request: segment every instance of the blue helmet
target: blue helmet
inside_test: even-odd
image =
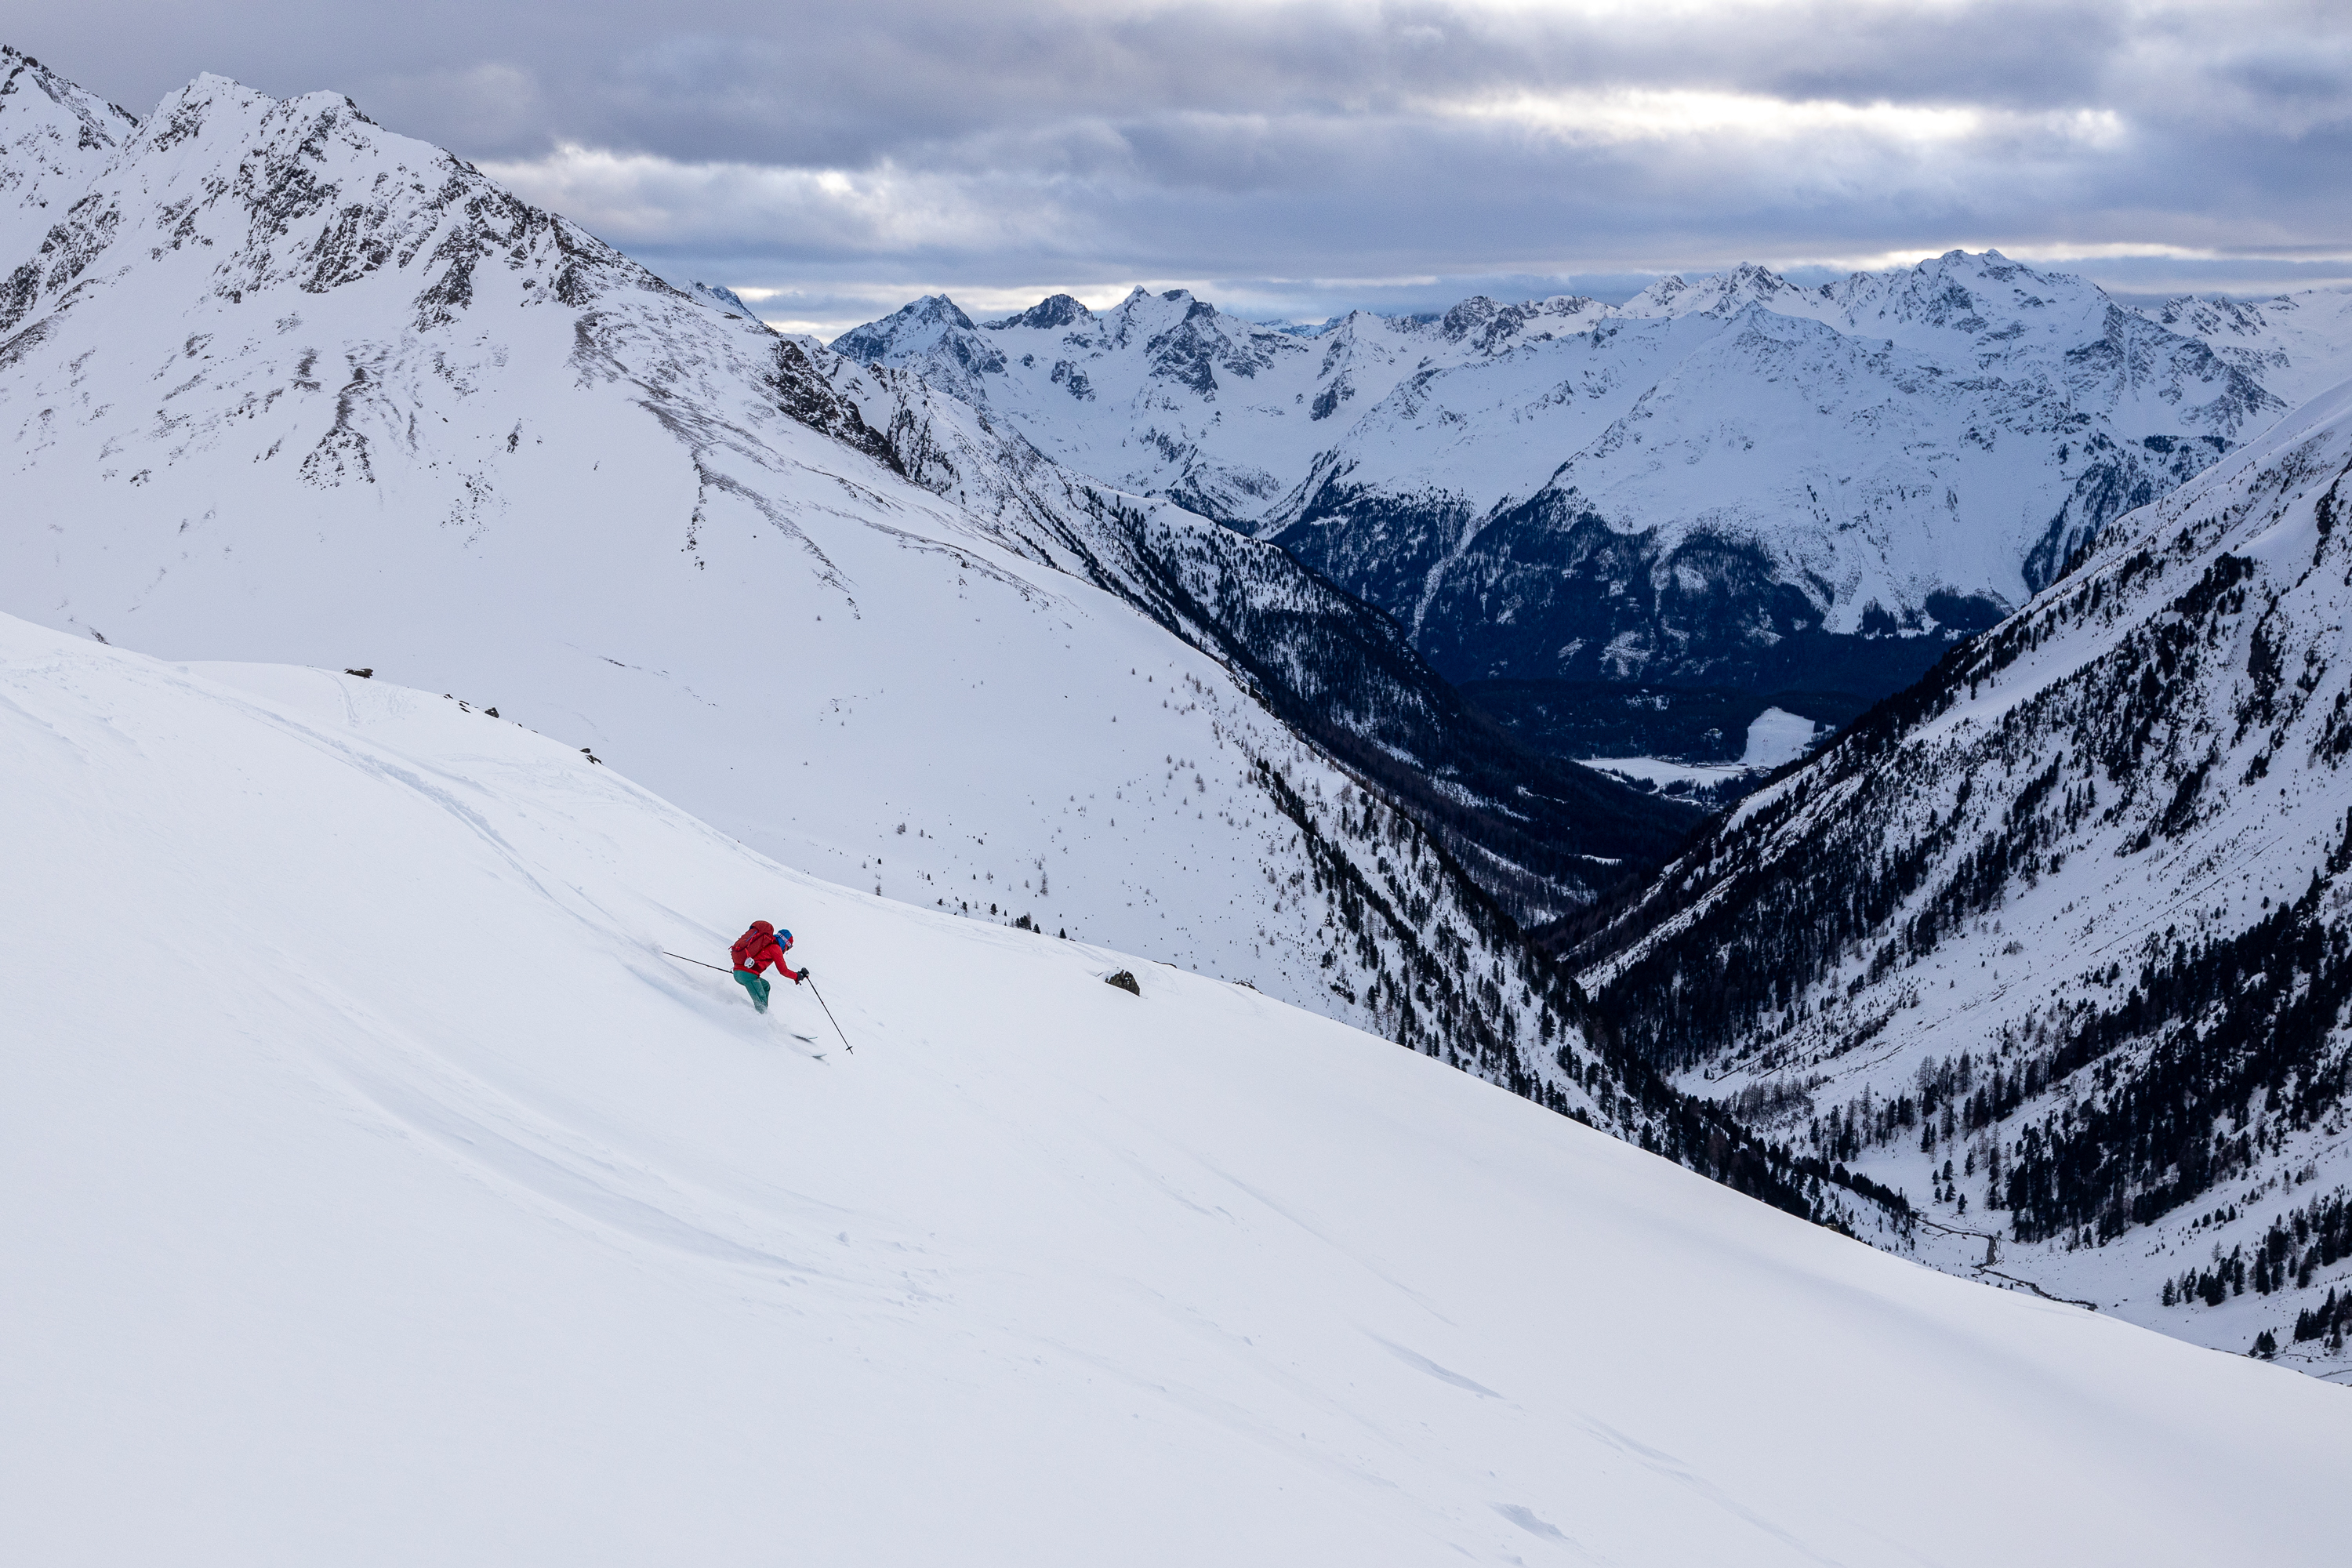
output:
[[[792,945],[793,941],[793,934],[789,930],[779,930],[776,933],[777,940],[781,946],[788,948]]]

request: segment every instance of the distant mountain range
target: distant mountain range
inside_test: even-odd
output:
[[[835,340],[850,357],[904,368],[1011,423],[1059,461],[1276,542],[1332,582],[1387,611],[1449,679],[1593,682],[1883,696],[1916,679],[1956,637],[1985,628],[2046,584],[2116,515],[2168,493],[2352,364],[2352,295],[2310,294],[2250,307],[2189,300],[2141,312],[2081,279],[1957,251],[1915,267],[1805,289],[1754,266],[1700,279],[1666,279],[1620,307],[1572,296],[1517,305],[1474,298],[1435,319],[1350,315],[1309,336],[1242,321],[1181,290],[1135,294],[1099,314],[1065,295],[987,323],[933,296]]]

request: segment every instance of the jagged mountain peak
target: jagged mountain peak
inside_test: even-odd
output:
[[[2131,435],[2210,436],[2234,442],[2285,410],[2292,404],[2194,336],[2176,332],[2118,302],[2093,281],[2071,273],[2041,270],[1990,252],[1953,251],[1906,269],[1854,275],[1832,291],[1833,323],[1860,336],[1884,338],[1916,352],[2020,384],[2038,381],[2062,389],[2082,407],[2108,413]]]
[[[89,91],[10,45],[0,44],[0,115],[37,113],[31,107],[36,93],[58,112],[68,117],[92,137],[110,146],[139,123],[139,116]]]
[[[1058,293],[1045,298],[1034,307],[985,324],[993,329],[1019,327],[1040,331],[1066,327],[1092,320],[1092,312],[1082,301],[1066,293]]]
[[[1578,296],[1558,296],[1538,300],[1508,303],[1481,294],[1463,300],[1440,316],[1435,324],[1438,334],[1449,342],[1463,343],[1482,353],[1496,353],[1511,345],[1524,334],[1548,336],[1561,326],[1591,313],[1597,317],[1604,309],[1596,301]],[[1529,334],[1530,327],[1540,322],[1550,330]]]
[[[206,116],[222,111],[242,115],[268,115],[283,122],[313,124],[321,132],[331,132],[340,124],[350,123],[383,130],[348,94],[322,89],[278,99],[229,77],[207,72],[167,94],[141,127],[165,147],[200,129]]]
[[[2047,330],[2078,330],[2085,318],[2104,315],[2112,301],[2099,286],[2075,274],[2042,272],[1994,252],[1972,253],[1957,249],[1903,268],[1853,275],[1837,295],[1850,320],[1859,329],[1875,313],[1884,319],[1975,332],[2029,322]]]
[[[137,117],[84,89],[11,47],[0,45],[0,278],[32,253],[140,124]]]
[[[2116,300],[2096,284],[2075,274],[2040,270],[1993,253],[1954,252],[1894,273],[1857,276],[1840,300],[1844,328],[1866,336],[1877,336],[2019,382],[2037,379],[2061,388],[2082,407],[2107,412],[2129,433],[2242,439],[2292,405],[2195,337],[2172,331]]]
[[[1527,301],[1505,302],[1485,296],[1473,296],[1426,324],[1420,318],[1373,318],[1391,332],[1412,332],[1432,325],[1440,338],[1482,355],[1497,355],[1528,343],[1548,342],[1564,333],[1584,332],[1617,314],[1589,296],[1561,295]]]
[[[1449,338],[1458,339],[1494,319],[1504,308],[1502,302],[1489,296],[1475,295],[1465,299],[1449,309],[1439,320],[1440,330]]]
[[[919,319],[953,324],[967,331],[975,327],[971,318],[945,293],[928,297],[919,302]]]
[[[860,363],[915,368],[943,390],[978,406],[988,404],[986,378],[1003,370],[1004,359],[986,336],[948,295],[923,295],[889,316],[845,332],[832,342],[831,351]]]
[[[691,297],[718,310],[723,314],[756,322],[760,320],[755,310],[731,289],[698,280],[688,280],[684,291]]]
[[[2070,343],[2097,331],[2114,302],[2095,283],[2073,274],[2042,272],[1994,251],[1954,249],[1907,267],[1855,272],[1840,280],[1811,288],[1798,286],[1762,265],[1742,264],[1717,274],[1663,279],[1615,310],[1619,316],[1639,319],[1703,313],[1729,317],[1759,301],[1777,313],[1828,321],[1842,331],[1870,336],[1903,336],[1903,329],[1947,329],[2007,342],[2024,331],[2068,337]]]
[[[1107,327],[1113,341],[1132,341],[1139,333],[1148,335],[1192,326],[1237,343],[1258,338],[1288,338],[1287,333],[1229,314],[1184,287],[1155,292],[1138,287],[1110,312]]]
[[[946,330],[975,331],[974,321],[945,293],[919,297],[888,316],[856,329],[835,341],[835,350],[868,361],[881,355],[856,353],[856,345],[877,344],[888,349],[934,340]]]
[[[1673,274],[1649,284],[1618,308],[1622,314],[1637,317],[1658,313],[1670,308],[1693,287],[1683,275]]]
[[[204,77],[169,96],[123,142],[115,160],[26,261],[0,283],[0,333],[35,318],[84,309],[135,273],[151,290],[162,279],[228,306],[280,286],[320,296],[353,284],[399,292],[418,331],[461,319],[489,293],[517,304],[583,305],[609,288],[646,289],[677,297],[677,291],[579,227],[517,198],[447,152],[382,129],[341,93],[317,92],[280,100],[219,76]]]
[[[1658,280],[1616,309],[1615,315],[1634,321],[1697,313],[1730,316],[1759,300],[1772,301],[1777,308],[1785,308],[1801,299],[1810,300],[1813,291],[1800,289],[1767,268],[1746,262],[1726,271],[1690,279],[1678,274]]]

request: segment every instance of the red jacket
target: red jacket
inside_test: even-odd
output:
[[[768,921],[754,921],[742,937],[739,938],[730,950],[735,969],[758,974],[772,963],[780,975],[797,984],[801,978],[786,963],[783,948],[777,941],[774,928]]]

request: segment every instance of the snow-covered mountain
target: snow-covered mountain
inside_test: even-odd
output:
[[[2263,353],[2225,353],[2204,336],[2124,307],[2085,279],[1956,251],[1916,267],[1805,289],[1755,266],[1701,279],[1667,279],[1618,308],[1571,297],[1512,306],[1477,298],[1433,321],[1354,317],[1309,338],[1236,321],[1186,294],[1137,295],[1100,317],[1063,298],[1003,321],[978,324],[937,297],[836,340],[851,357],[908,368],[1006,419],[1072,468],[1190,505],[1281,544],[1331,580],[1392,614],[1451,679],[1539,679],[1891,692],[1924,670],[1955,637],[1983,628],[2054,577],[2070,555],[2116,515],[2165,494],[2309,393]]]
[[[1013,422],[1040,448],[1063,463],[1120,488],[1171,498],[1204,515],[1246,528],[1276,505],[1349,416],[1385,396],[1441,341],[1424,322],[1355,312],[1312,337],[1234,318],[1180,288],[1155,295],[1139,287],[1115,309],[1098,314],[1066,294],[1050,297],[1024,312],[977,324],[946,296],[929,296],[834,341],[835,350],[858,362],[909,369],[958,397]]]
[[[10,270],[0,274],[0,309],[29,284],[16,269],[37,248],[46,233],[89,188],[122,141],[137,127],[136,117],[97,98],[9,46],[0,44],[0,264]]]
[[[835,340],[834,349],[857,361],[909,369],[959,397],[1012,420],[1042,448],[1075,468],[1147,494],[1172,496],[1201,513],[1256,532],[1282,515],[1325,453],[1401,387],[1423,384],[1456,366],[1484,363],[1526,342],[1565,343],[1612,312],[1593,300],[1570,296],[1512,306],[1476,297],[1438,318],[1397,318],[1356,311],[1307,333],[1236,319],[1181,289],[1155,295],[1139,287],[1115,309],[1098,314],[1066,294],[1004,319],[977,324],[946,296],[929,296]],[[1482,486],[1504,458],[1493,450],[1468,460]],[[1556,456],[1536,468],[1528,483],[1538,483],[1559,460]],[[1445,447],[1478,440],[1484,432],[1463,429]]]
[[[2352,289],[2310,289],[2251,302],[2183,295],[2143,312],[2160,325],[2204,342],[2222,358],[2292,404],[2299,404],[2352,377]]]
[[[759,321],[758,311],[732,289],[696,279],[689,279],[674,285],[689,296],[726,315],[747,321]]]
[[[209,76],[171,97],[133,132],[16,275],[32,282],[0,306],[0,476],[11,500],[0,538],[0,606],[49,624],[161,654],[363,668],[491,709],[626,767],[770,855],[916,903],[1112,942],[1328,1010],[1638,1136],[1616,1079],[1558,1055],[1566,997],[1463,859],[1530,915],[1570,906],[1633,851],[1663,858],[1688,808],[1658,808],[1592,774],[1496,756],[1453,775],[1408,763],[1467,720],[1385,620],[1312,580],[1278,552],[1180,510],[1082,481],[908,374],[864,368],[685,296],[562,219],[529,206],[446,152],[387,132],[332,93],[280,101]],[[1421,816],[1336,749],[1365,753],[1425,793]],[[1538,855],[1512,856],[1532,824],[1568,824]]]
[[[2116,510],[2168,490],[2219,455],[2222,438],[2124,440],[2109,419],[2086,419],[2073,391],[2056,381],[1951,374],[1923,354],[1749,304],[1645,390],[1628,412],[1568,459],[1531,500],[1447,528],[1400,526],[1385,509],[1318,511],[1276,536],[1307,563],[1384,603],[1411,598],[1416,640],[1439,668],[1465,676],[1633,680],[1659,678],[1759,689],[1808,686],[1877,691],[1955,635],[1981,629],[2049,578]],[[1872,645],[1909,640],[1909,658]]]
[[[562,742],[386,679],[254,665],[181,668],[0,617],[0,736],[12,835],[0,950],[11,1048],[0,1054],[1,1321],[0,1505],[12,1559],[28,1563],[443,1563],[1293,1564],[2334,1561],[2342,1531],[2327,1507],[2352,1426],[2340,1392],[2085,1313],[1962,1285],[1791,1219],[1383,1042],[1236,986],[1109,950],[965,921],[786,870]],[[662,954],[713,957],[752,914],[788,919],[851,1054],[809,993],[785,986],[762,1019],[726,978]]]
[[[2352,385],[2347,384],[2110,531],[2077,570],[1705,831],[1646,892],[1559,934],[1627,1047],[1731,1106],[1764,1135],[1903,1197],[1908,1217],[1873,1237],[1957,1271],[1986,1271],[2224,1349],[2274,1348],[2279,1360],[2352,1381],[2342,1344],[2352,1321],[2352,690],[2345,630],[2352,596]]]

